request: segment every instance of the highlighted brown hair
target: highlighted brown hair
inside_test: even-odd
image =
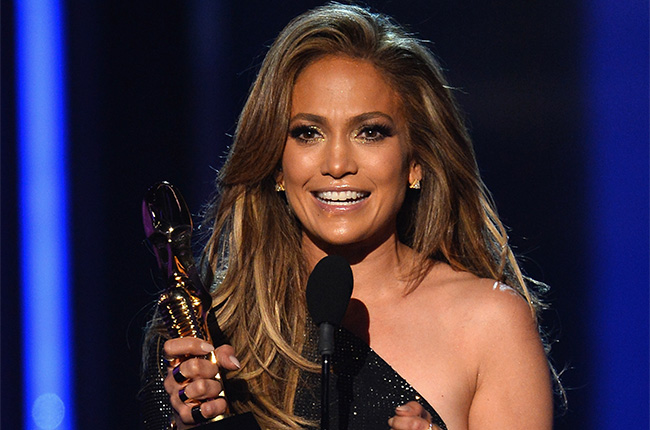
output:
[[[435,261],[444,261],[454,268],[504,282],[516,289],[528,303],[535,318],[540,305],[536,295],[529,289],[507,241],[507,235],[479,174],[470,140],[450,90],[433,55],[426,46],[388,18],[359,7],[333,3],[313,10],[293,19],[280,34],[268,52],[240,117],[230,153],[218,177],[218,195],[209,214],[212,231],[205,252],[209,273],[218,273],[220,280],[213,297],[218,319],[236,350],[243,368],[229,375],[230,381],[237,381],[228,396],[236,411],[253,411],[263,428],[298,428],[308,423],[291,413],[300,370],[314,371],[317,367],[302,357],[307,319],[304,292],[308,273],[301,249],[301,232],[299,223],[289,210],[283,196],[274,190],[275,181],[287,135],[293,84],[304,67],[326,55],[342,55],[371,62],[391,84],[400,96],[408,127],[408,141],[413,159],[422,166],[422,186],[420,192],[409,192],[398,220],[399,239],[418,252],[418,260],[412,263],[410,290],[415,289]],[[237,386],[245,387],[240,394]]]

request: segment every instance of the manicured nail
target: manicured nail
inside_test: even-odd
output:
[[[401,405],[396,408],[397,411],[406,412],[411,410],[410,406],[406,405]]]
[[[209,343],[205,342],[200,343],[200,347],[203,351],[207,352],[211,352],[214,350],[214,346]]]
[[[232,354],[229,358],[232,363],[239,369],[241,368],[241,365],[237,358],[233,355]]]

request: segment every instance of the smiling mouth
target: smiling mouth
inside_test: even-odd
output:
[[[315,197],[321,202],[325,204],[336,205],[352,205],[360,202],[366,199],[370,194],[369,192],[349,191],[327,191],[315,193]]]

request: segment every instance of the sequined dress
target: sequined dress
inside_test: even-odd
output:
[[[394,416],[396,407],[413,400],[418,401],[431,414],[433,423],[446,430],[444,422],[429,403],[403,378],[362,340],[347,330],[340,327],[336,334],[335,353],[332,360],[332,373],[330,379],[330,430],[375,430],[388,428],[387,420]],[[309,374],[304,372],[295,403],[295,414],[319,422],[320,418],[320,374]],[[311,346],[305,354],[312,360],[318,362],[315,346]]]
[[[387,363],[363,341],[345,329],[341,328],[336,332],[336,349],[332,361],[332,374],[330,380],[330,430],[375,430],[388,428],[387,420],[394,415],[395,408],[412,400],[416,400],[431,414],[433,423],[446,430],[444,422],[427,401]],[[166,393],[163,386],[163,373],[156,370],[165,368],[161,360],[152,353],[144,377],[145,385],[141,393],[145,430],[160,430],[167,429],[172,410]],[[320,374],[303,372],[297,393],[295,404],[295,413],[314,422],[320,422]],[[319,361],[314,341],[307,345],[305,355],[313,361]]]

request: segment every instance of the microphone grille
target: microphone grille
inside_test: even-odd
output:
[[[330,255],[320,260],[313,270],[309,277],[306,290],[306,295],[308,310],[314,322],[318,325],[325,322],[335,325],[339,325],[345,314],[353,290],[353,275],[349,263],[342,256]]]

